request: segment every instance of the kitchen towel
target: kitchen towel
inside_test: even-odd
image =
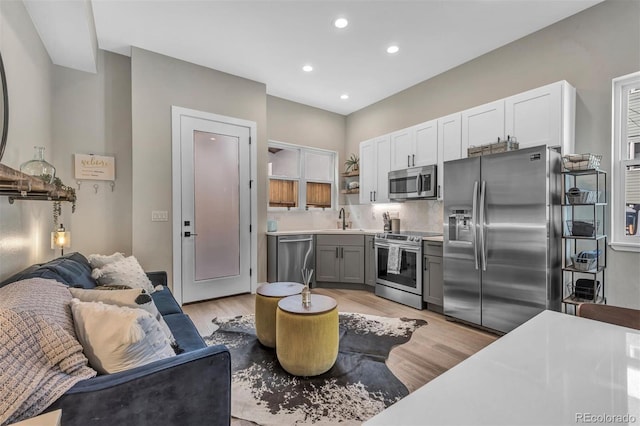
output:
[[[401,249],[398,245],[390,244],[388,250],[387,273],[392,274],[399,274],[401,267]]]

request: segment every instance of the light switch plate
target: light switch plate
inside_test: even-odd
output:
[[[168,221],[168,212],[166,211],[152,211],[151,220],[155,222],[158,221]]]

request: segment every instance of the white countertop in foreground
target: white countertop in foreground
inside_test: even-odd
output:
[[[545,311],[538,315],[371,419],[364,425],[570,425],[595,423],[600,424],[640,424],[640,331],[551,311]]]
[[[314,229],[316,230],[306,230],[284,231],[267,232],[266,235],[271,236],[285,236],[289,235],[316,234],[355,235],[374,235],[383,232],[381,229],[348,229],[344,230],[338,229],[324,229],[320,230]],[[423,241],[443,241],[443,236],[438,236],[436,237],[424,237]]]

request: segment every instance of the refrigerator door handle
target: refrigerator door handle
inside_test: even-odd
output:
[[[473,193],[472,216],[471,220],[473,224],[473,233],[472,233],[475,267],[475,269],[478,270],[479,261],[478,260],[477,229],[477,215],[478,193],[478,181],[474,181]]]
[[[486,181],[482,181],[480,200],[480,221],[479,225],[480,229],[480,246],[481,260],[482,270],[486,272],[486,240],[485,242],[486,237],[485,233],[486,229]]]

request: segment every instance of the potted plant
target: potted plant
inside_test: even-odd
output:
[[[346,169],[346,173],[355,172],[359,171],[359,158],[356,154],[352,153],[351,155],[345,163]]]

